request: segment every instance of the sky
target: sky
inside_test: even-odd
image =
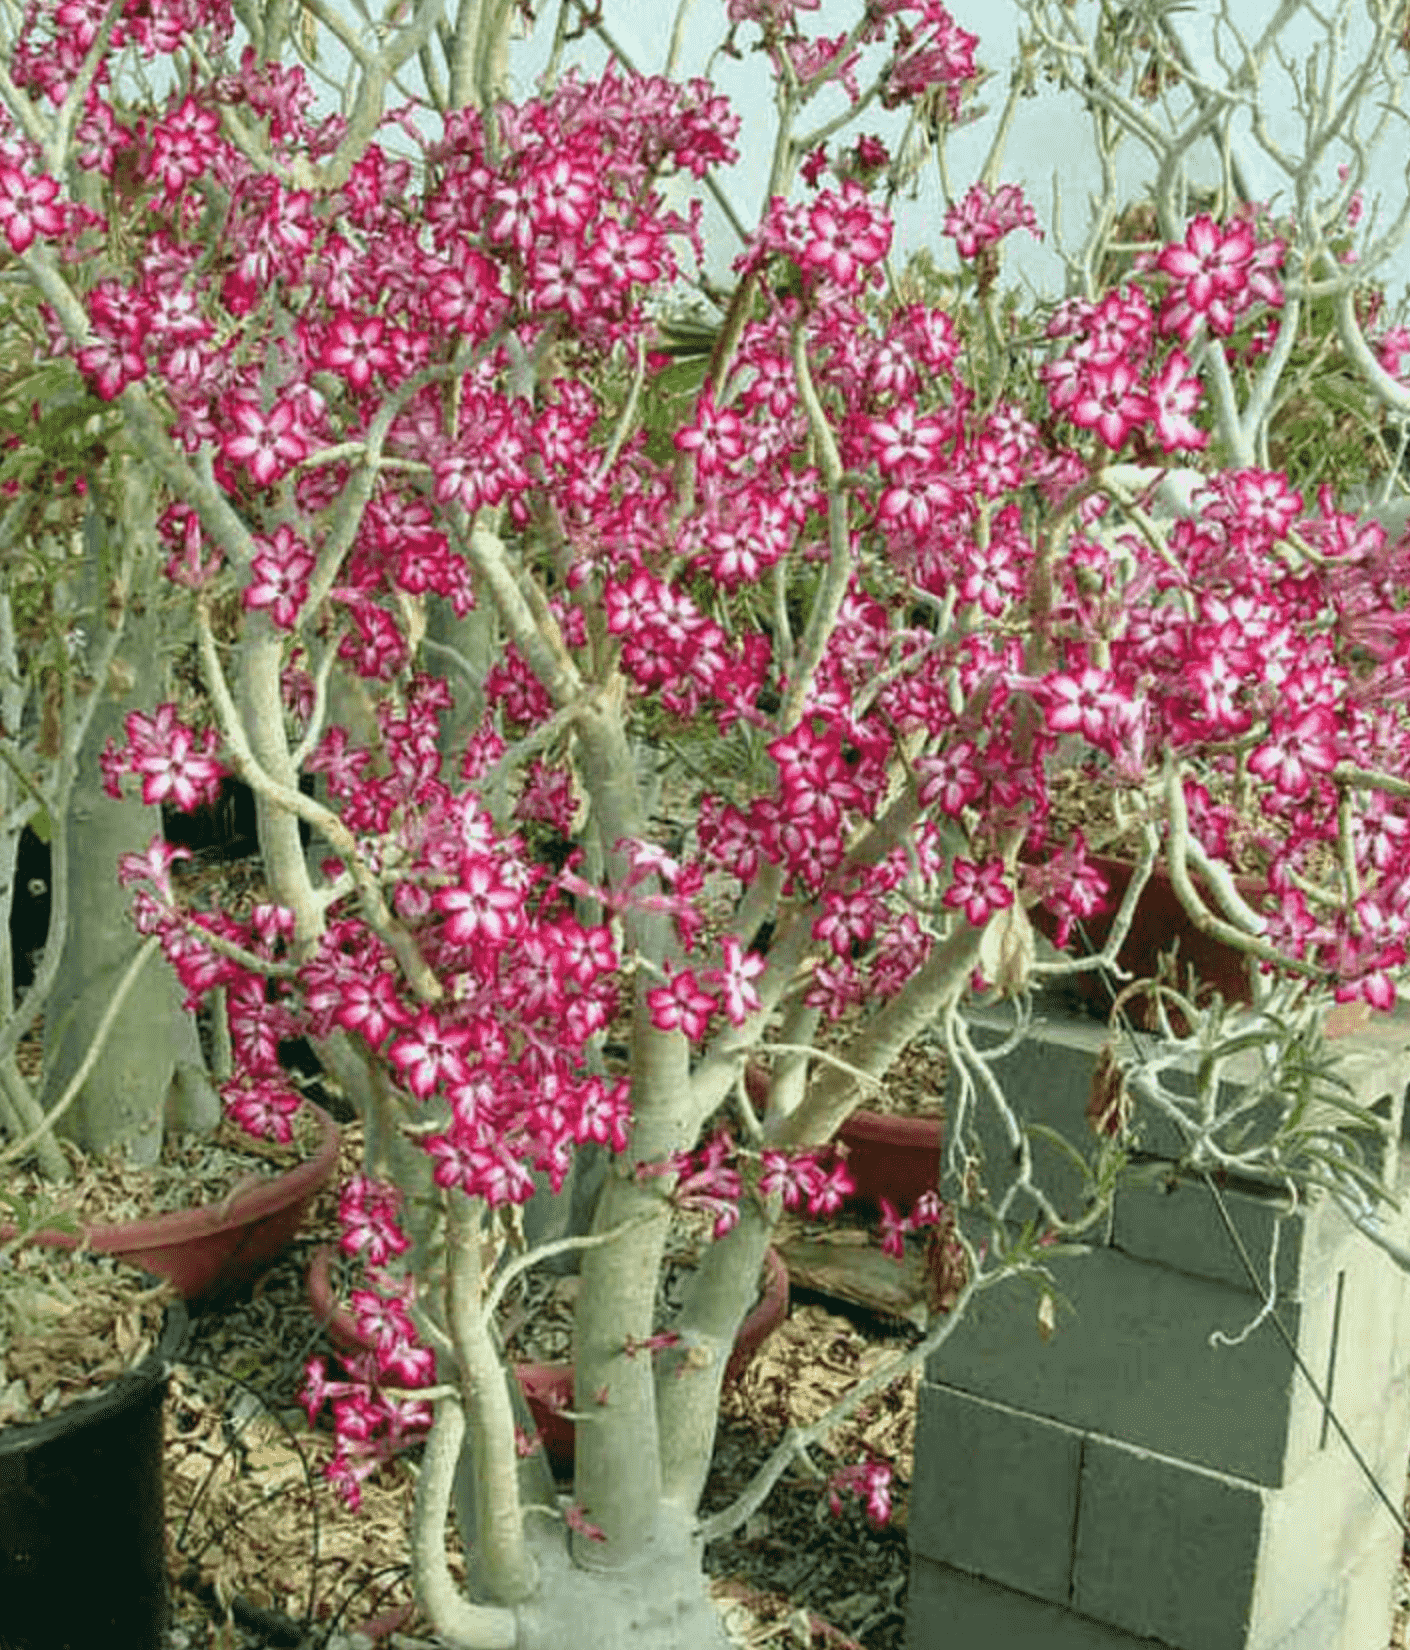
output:
[[[1045,227],[1053,223],[1054,174],[1061,180],[1063,238],[1074,251],[1088,225],[1088,196],[1099,189],[1100,175],[1088,118],[1076,96],[1039,82],[1038,95],[1020,100],[999,178],[1020,185]],[[762,55],[748,50],[737,61],[716,52],[727,26],[724,0],[688,0],[678,72],[682,76],[708,73],[731,99],[743,121],[741,162],[718,180],[746,224],[756,221],[766,188],[774,122],[771,78]],[[984,165],[1006,94],[1023,14],[1014,0],[957,0],[950,8],[960,26],[979,36],[978,59],[994,75],[981,97],[989,112],[973,125],[951,134],[947,147],[951,185],[961,194]],[[629,60],[644,73],[660,72],[666,62],[675,14],[674,0],[602,0],[603,25]],[[939,233],[945,207],[933,162],[920,177],[917,198],[898,203],[896,249],[901,260],[917,247],[929,247],[943,266],[954,266],[953,247]],[[1050,235],[1043,243],[1021,231],[1009,237],[1006,274],[1054,297],[1064,290],[1064,271]],[[1380,191],[1382,221],[1393,218],[1405,196],[1406,122],[1396,120],[1373,158],[1366,210]],[[548,58],[556,12],[555,0],[540,0],[540,17],[531,37],[515,44],[509,61],[513,96],[531,97]],[[1212,51],[1216,8],[1209,0],[1192,0],[1174,14],[1183,45],[1198,68],[1222,82]],[[1263,101],[1275,140],[1294,154],[1301,149],[1298,115],[1284,71],[1274,62]],[[1235,153],[1256,199],[1274,196],[1287,183],[1247,133],[1247,119]],[[722,279],[740,242],[714,203],[707,205],[706,242],[711,274]],[[1123,197],[1136,198],[1154,171],[1146,149],[1129,138],[1118,149],[1114,160]],[[836,36],[856,17],[856,0],[823,0],[817,11],[799,13],[807,33]],[[867,132],[895,144],[905,117],[872,106],[842,141]],[[1295,17],[1283,37],[1292,58],[1304,63],[1321,32],[1308,15]],[[1269,19],[1267,0],[1228,0],[1231,17],[1250,39]],[[564,58],[595,74],[606,64],[608,49],[598,38],[589,35]],[[1409,235],[1385,273],[1393,296],[1410,282]],[[1351,62],[1368,29],[1364,5],[1348,6],[1347,62]],[[1217,154],[1208,143],[1191,154],[1192,170],[1217,177]],[[1325,190],[1335,186],[1335,164],[1348,155],[1335,151],[1318,173]],[[830,105],[819,99],[819,119],[845,107],[844,93],[833,91]],[[1088,26],[1096,7],[1082,0],[1072,14]],[[746,48],[759,37],[757,29],[745,24],[739,38]],[[329,0],[344,16],[355,17],[352,0]],[[1235,45],[1226,28],[1220,38],[1227,51]]]

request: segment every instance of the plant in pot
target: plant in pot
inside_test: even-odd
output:
[[[139,852],[161,828],[160,803],[171,798],[190,807],[194,794],[148,773],[142,795],[116,805],[104,795],[99,753],[133,703],[142,704],[169,679],[183,616],[163,596],[149,487],[133,464],[107,449],[113,416],[78,387],[57,385],[33,364],[38,319],[33,305],[6,297],[0,406],[6,449],[7,538],[0,560],[0,904],[6,916],[0,936],[0,1164],[34,1163],[24,1185],[67,1185],[60,1207],[81,1208],[87,1242],[175,1281],[187,1297],[210,1296],[245,1281],[288,1243],[315,1188],[333,1171],[337,1133],[326,1116],[300,1120],[300,1149],[260,1156],[243,1132],[224,1126],[193,1009],[171,972],[152,961],[158,942],[132,934],[127,886],[111,874],[115,859]]]
[[[0,1642],[9,1650],[115,1643],[159,1650],[167,1609],[163,1479],[163,1405],[167,1373],[187,1340],[185,1301],[237,1285],[286,1244],[315,1189],[333,1170],[337,1140],[329,1120],[302,1132],[318,1140],[305,1162],[267,1167],[238,1132],[219,1153],[209,1138],[220,1108],[204,1070],[194,1019],[171,975],[151,964],[156,942],[131,937],[126,890],[113,878],[110,849],[152,829],[158,810],[136,803],[95,819],[99,738],[121,724],[113,706],[160,654],[154,577],[130,470],[103,452],[101,423],[75,419],[71,398],[35,411],[11,374],[1,406],[11,437],[9,529],[0,578],[0,873],[5,921],[0,938],[0,1400]],[[38,825],[51,851],[25,873],[43,879],[47,920],[33,930],[14,909],[21,832]],[[184,1142],[178,1162],[150,1161],[165,1129]],[[74,1551],[85,1551],[93,1568],[83,1589],[70,1585]],[[119,1219],[120,1199],[171,1211]],[[191,1208],[193,1186],[206,1188],[208,1207]],[[14,941],[33,954],[14,967]]]
[[[870,13],[840,42],[803,40],[791,15],[754,17],[776,74],[781,124],[767,199],[703,349],[663,349],[697,219],[668,209],[657,181],[698,179],[735,158],[735,120],[708,82],[553,72],[523,105],[503,98],[507,36],[468,5],[448,31],[428,4],[367,40],[310,5],[354,57],[361,87],[346,116],[313,124],[287,12],[246,13],[259,42],[232,62],[221,8],[122,21],[125,48],[181,56],[180,92],[138,117],[108,93],[115,13],[78,48],[27,17],[0,90],[18,125],[0,222],[49,329],[46,373],[112,411],[111,441],[161,496],[155,527],[197,638],[210,724],[197,728],[168,701],[131,716],[102,759],[113,790],[137,773],[197,797],[229,766],[254,790],[271,903],[242,920],[196,921],[157,841],[133,875],[137,917],[192,996],[225,990],[239,1059],[225,1105],[254,1131],[274,1127],[291,1102],[271,1050],[294,1028],[307,1034],[365,1120],[366,1164],[343,1196],[344,1245],[367,1269],[347,1378],[309,1368],[310,1414],[331,1400],[341,1447],[330,1476],[344,1496],[408,1439],[424,1441],[409,1549],[419,1605],[448,1642],[463,1646],[719,1642],[700,1573],[701,1544],[738,1528],[840,1415],[935,1351],[975,1299],[1101,1221],[1125,1153],[1107,1133],[1090,1143],[1081,1207],[1062,1213],[1032,1178],[1033,1126],[968,1030],[974,1004],[1084,963],[1035,963],[1019,854],[1040,855],[1044,902],[1066,921],[1093,911],[1103,889],[1079,835],[1053,837],[1050,789],[1062,738],[1137,822],[1143,852],[1101,960],[1110,965],[1158,853],[1196,919],[1314,994],[1392,995],[1404,833],[1355,834],[1367,819],[1397,818],[1407,789],[1400,646],[1357,622],[1404,552],[1266,470],[1227,373],[1222,338],[1298,305],[1288,247],[1257,216],[1183,217],[1162,197],[1158,256],[1137,282],[1065,305],[1041,342],[994,293],[1000,241],[1033,217],[992,165],[945,221],[974,274],[960,314],[884,286],[891,227],[881,197],[962,111],[976,43],[938,6]],[[938,1026],[958,1097],[948,1148],[950,1196],[983,1221],[981,1241],[933,1196],[892,1217],[886,1243],[937,1229],[934,1313],[919,1344],[812,1427],[789,1432],[730,1506],[702,1514],[726,1362],[782,1208],[835,1212],[851,1185],[829,1142],[907,1044]],[[531,1268],[577,1256],[573,1493],[557,1497],[500,1346],[496,1305]],[[1138,439],[1157,462],[1210,447],[1199,528],[1162,535],[1106,462]],[[1269,894],[1254,907],[1221,864],[1221,786],[1250,784],[1284,831]],[[675,1210],[706,1216],[712,1238],[673,1321],[655,1321],[656,1283]],[[916,112],[909,148],[826,146],[873,99]],[[396,154],[383,98],[416,61],[426,80],[411,160]],[[1019,1167],[1013,1188],[989,1200],[974,1123],[982,1109]],[[885,1514],[885,1466],[850,1464],[834,1480]],[[1277,635],[1288,665],[1273,682],[1253,674],[1253,636]],[[865,58],[872,82],[833,120],[812,103],[851,82]],[[818,1029],[861,1000],[875,1009],[838,1049]],[[472,1559],[468,1595],[445,1564],[450,1515]],[[59,116],[39,107],[40,64],[59,56]],[[1221,694],[1169,668],[1188,655],[1234,684]],[[1115,556],[1094,535],[1102,518],[1132,527]],[[78,213],[87,186],[104,188],[105,226]],[[748,1062],[770,1061],[767,1095],[749,1099]],[[533,851],[545,828],[569,844],[567,859]],[[67,234],[86,236],[87,262],[60,261]],[[1407,394],[1378,368],[1387,406]]]

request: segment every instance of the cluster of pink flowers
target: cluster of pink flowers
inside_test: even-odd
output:
[[[1386,329],[1377,342],[1377,357],[1380,365],[1393,377],[1403,382],[1410,381],[1410,327],[1399,326]]]
[[[1210,433],[1193,421],[1203,402],[1203,387],[1186,354],[1177,348],[1157,357],[1155,319],[1143,289],[1130,282],[1094,303],[1074,298],[1061,305],[1048,324],[1048,336],[1075,340],[1040,369],[1052,410],[1067,417],[1079,429],[1094,430],[1106,447],[1114,452],[1149,425],[1162,451],[1196,451],[1207,445]]]
[[[183,812],[216,802],[225,770],[215,755],[220,739],[214,727],[208,727],[199,737],[179,720],[175,702],[164,702],[150,716],[134,711],[125,719],[126,743],[121,749],[111,737],[99,757],[106,794],[120,800],[122,776],[129,773],[140,776],[142,801],[150,806],[169,802]]]
[[[287,642],[283,681],[294,737],[439,992],[416,995],[382,921],[346,897],[330,901],[324,928],[270,984],[253,963],[294,959],[292,916],[261,906],[246,922],[182,907],[161,844],[123,863],[141,930],[160,938],[192,1004],[223,986],[239,1076],[226,1089],[230,1112],[253,1131],[285,1136],[294,1103],[278,1065],[278,1043],[293,1034],[349,1033],[379,1064],[406,1114],[431,1118],[419,1136],[438,1186],[510,1206],[529,1197],[536,1175],[561,1188],[576,1150],[633,1145],[630,1081],[588,1075],[588,1048],[621,1006],[615,921],[644,911],[664,920],[668,954],[658,963],[631,957],[654,1033],[683,1038],[693,1054],[749,1023],[766,965],[747,935],[707,936],[700,895],[744,893],[764,871],[807,928],[801,1004],[839,1020],[853,1004],[896,998],[929,957],[939,934],[978,927],[1035,892],[1064,925],[1091,913],[1103,892],[1083,842],[1054,824],[1049,769],[1054,756],[1107,789],[1144,786],[1164,754],[1202,773],[1184,789],[1192,830],[1223,856],[1236,826],[1226,795],[1237,781],[1261,823],[1269,939],[1325,975],[1341,995],[1391,1001],[1410,934],[1410,813],[1397,795],[1356,806],[1347,861],[1336,770],[1370,752],[1393,772],[1410,768],[1410,541],[1389,544],[1322,495],[1314,512],[1283,476],[1254,467],[1208,478],[1167,557],[1107,522],[1101,497],[1073,498],[1108,451],[1153,435],[1163,451],[1198,451],[1202,390],[1186,351],[1202,329],[1226,339],[1261,305],[1277,306],[1281,241],[1201,217],[1116,293],[1059,307],[1042,373],[1048,408],[981,403],[965,378],[951,315],[938,306],[875,304],[893,226],[855,177],[802,202],[772,201],[735,271],[754,297],[731,372],[698,396],[663,453],[644,430],[608,441],[601,368],[652,348],[647,299],[674,279],[699,221],[667,210],[655,185],[669,166],[698,175],[733,156],[738,123],[707,83],[566,75],[551,94],[499,110],[497,143],[467,109],[426,145],[422,173],[370,144],[341,188],[318,195],[255,167],[223,135],[223,110],[258,110],[278,154],[326,155],[337,128],[312,125],[299,73],[244,58],[240,73],[172,95],[164,117],[128,133],[99,100],[86,116],[97,164],[130,153],[159,222],[125,280],[106,277],[85,294],[94,340],[75,356],[94,393],[110,401],[145,378],[163,392],[175,441],[214,458],[211,474],[230,502],[218,547],[185,505],[159,521],[169,572],[180,587],[239,587],[244,622]],[[465,562],[465,517],[499,511],[504,538],[522,538],[527,581],[541,545],[552,558],[553,655],[589,677],[604,658],[636,711],[748,748],[756,781],[701,797],[680,851],[611,845],[631,868],[609,888],[572,860],[554,873],[504,831],[480,796],[514,729],[535,729],[568,705],[509,647],[485,685],[490,712],[447,775],[439,737],[452,692],[412,667],[408,612],[428,590],[468,613],[475,596]],[[336,1472],[353,1495],[376,1451],[424,1423],[424,1405],[387,1406],[379,1383],[424,1387],[434,1370],[389,1263],[405,1248],[388,1190],[358,1182],[344,1201],[347,1253],[362,1253],[370,1287],[354,1299],[369,1351],[345,1384],[310,1375],[311,1411],[331,1397],[344,1449]],[[751,1191],[826,1216],[851,1189],[842,1161],[812,1152],[761,1149],[757,1166],[727,1135],[635,1169],[725,1235]],[[198,736],[167,706],[132,716],[102,772],[115,795],[133,773],[146,800],[189,808],[216,795],[222,770],[213,733]],[[952,93],[973,76],[972,42],[941,7],[877,5],[879,24],[919,10],[887,96]],[[816,666],[785,725],[801,652],[765,580],[850,569]],[[314,628],[376,704],[377,738],[314,726],[308,655]],[[12,246],[57,234],[60,209],[23,151],[0,161],[0,219]],[[563,740],[504,779],[520,817],[569,828],[575,810]],[[1012,185],[969,196],[950,227],[965,257],[1035,222]],[[931,1205],[883,1213],[883,1243],[936,1222]],[[177,8],[129,6],[123,25],[163,39]],[[1308,899],[1327,862],[1346,863],[1355,897]],[[829,498],[818,456],[819,408],[846,480]],[[1025,652],[1040,594],[1051,663],[1040,675]],[[826,41],[806,48],[799,73],[844,66]],[[230,208],[214,225],[199,183],[216,176]],[[871,1468],[845,1482],[882,1508],[885,1486]],[[1018,873],[1003,850],[1017,829],[1034,866]],[[806,350],[811,394],[799,393],[795,338]],[[589,895],[605,913],[579,921],[572,895]]]
[[[868,1518],[876,1525],[886,1524],[891,1514],[891,1484],[894,1470],[889,1463],[874,1460],[841,1467],[828,1478],[827,1501],[833,1516],[841,1514],[843,1494],[855,1494],[862,1499]]]
[[[1041,239],[1043,235],[1032,207],[1024,198],[1018,185],[1002,184],[992,193],[981,183],[970,188],[962,202],[948,210],[942,226],[942,233],[955,239],[957,251],[962,258],[973,259],[982,251],[993,246],[1016,229],[1026,228]]]
[[[1182,343],[1189,346],[1202,322],[1216,336],[1229,337],[1241,317],[1258,302],[1281,308],[1284,297],[1277,276],[1286,248],[1279,238],[1259,243],[1252,222],[1238,217],[1222,227],[1203,213],[1190,221],[1183,243],[1165,247],[1155,258],[1155,268],[1171,279],[1161,310],[1160,331],[1175,334]]]

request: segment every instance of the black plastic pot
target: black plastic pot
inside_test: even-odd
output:
[[[137,1368],[92,1396],[37,1424],[0,1426],[0,1650],[159,1650],[168,1614],[163,1493],[163,1407],[170,1367],[185,1346],[190,1322],[183,1302],[169,1305],[160,1344]]]

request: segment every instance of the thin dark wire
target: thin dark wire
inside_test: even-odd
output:
[[[269,1396],[248,1381],[221,1368],[198,1354],[181,1358],[180,1362],[207,1370],[249,1392],[286,1433],[300,1461],[308,1494],[312,1521],[313,1559],[310,1566],[309,1594],[305,1621],[313,1622],[317,1596],[317,1576],[321,1553],[318,1505],[318,1498],[309,1461],[293,1430],[270,1401]],[[234,1446],[256,1411],[252,1411],[234,1428],[235,1436],[211,1465],[187,1513],[176,1543],[179,1551],[192,1516],[210,1484],[215,1473],[227,1455],[233,1456]],[[260,1502],[277,1498],[293,1486],[284,1485]]]
[[[1275,1309],[1267,1314],[1323,1408],[1324,1418],[1329,1418],[1359,1467],[1407,1540],[1410,1540],[1410,1527],[1403,1514],[1393,1503],[1341,1422],[1330,1402],[1311,1373]],[[1202,1171],[1202,1177],[1212,1196],[1227,1231],[1256,1290],[1262,1289],[1241,1237],[1231,1219],[1223,1198],[1207,1171]]]
[[[1270,1307],[1267,1315],[1323,1409],[1324,1420],[1329,1419],[1365,1477],[1400,1529],[1405,1540],[1410,1543],[1410,1526],[1402,1510],[1396,1507],[1345,1428],[1330,1401],[1307,1366],[1274,1306]],[[1201,1175],[1256,1294],[1262,1298],[1263,1287],[1220,1191],[1207,1170],[1200,1170]],[[1149,1063],[1137,1033],[1125,1010],[1117,1009],[1119,1023],[1142,1065]],[[1097,971],[1114,1004],[1117,997],[1108,970],[1104,966]],[[1092,955],[1091,943],[1079,920],[1076,926],[1082,940]]]

